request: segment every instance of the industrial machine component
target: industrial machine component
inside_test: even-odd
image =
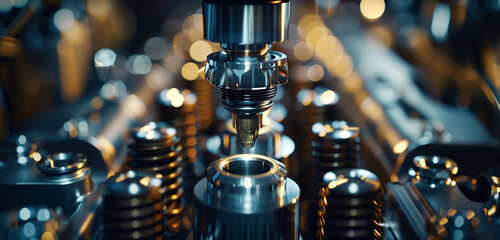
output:
[[[291,120],[294,125],[298,127],[292,129],[292,136],[296,142],[298,157],[301,161],[302,166],[309,170],[311,164],[310,159],[312,148],[311,143],[316,138],[315,133],[311,130],[313,125],[318,122],[323,122],[339,120],[339,109],[338,105],[339,101],[339,95],[331,89],[323,87],[317,87],[313,89],[300,89],[297,93],[293,108],[294,116]]]
[[[286,177],[286,169],[283,164],[271,158],[259,155],[249,154],[240,154],[220,159],[209,166],[207,170],[207,177],[199,182],[194,189],[195,200],[194,207],[194,239],[261,239],[265,240],[276,239],[299,239],[299,201],[300,191],[298,185],[292,180]]]
[[[325,174],[324,179],[324,186],[320,192],[320,196],[318,216],[318,228],[317,237],[320,239],[383,239],[383,230],[381,224],[383,213],[383,202],[384,192],[382,185],[377,176],[368,170],[360,169],[340,169]]]
[[[188,164],[194,164],[198,155],[197,142],[196,138],[198,131],[196,124],[197,120],[195,113],[197,102],[197,98],[195,94],[189,90],[185,89],[170,88],[162,90],[158,96],[159,111],[158,112],[158,120],[166,123],[177,129],[180,139],[180,143],[182,146],[182,152],[183,160]]]
[[[310,235],[313,234],[313,229],[317,226],[318,218],[318,202],[321,198],[320,189],[326,185],[323,178],[328,172],[343,168],[355,168],[359,157],[360,147],[360,135],[359,128],[350,126],[344,121],[326,121],[322,122],[318,122],[313,125],[311,130],[314,136],[311,145],[312,150],[310,154],[311,158],[306,159],[304,169],[307,169],[305,176],[300,183],[302,187],[307,186],[308,198],[309,204],[307,204],[308,210],[307,223]]]
[[[452,182],[458,171],[458,167],[456,163],[452,160],[448,158],[439,156],[418,156],[414,158],[414,167],[410,169],[408,174],[413,177],[413,182],[417,183],[417,182],[421,181],[424,183],[433,185],[440,184],[449,184]]]
[[[214,122],[215,114],[214,110],[216,105],[213,100],[213,89],[212,85],[203,78],[197,78],[196,80],[188,82],[192,85],[188,86],[196,95],[197,99],[197,110],[196,108],[197,116],[197,123],[200,131],[204,131],[209,130],[213,122]]]
[[[104,193],[103,200],[103,239],[150,239],[159,240],[164,239],[165,233],[165,217],[164,212],[166,199],[165,194],[166,189],[161,178],[156,177],[154,174],[135,171],[127,171],[118,174],[107,180],[107,188]]]
[[[72,179],[76,179],[88,177],[90,174],[90,168],[86,167],[86,163],[87,159],[81,154],[75,154],[68,152],[64,153],[56,153],[45,157],[39,161],[38,160],[37,166],[40,171],[45,178],[53,180],[59,180],[66,181]]]
[[[135,142],[130,146],[129,157],[127,164],[131,169],[135,170],[161,174],[162,184],[166,189],[164,193],[166,200],[166,230],[171,233],[179,232],[183,229],[182,222],[182,213],[184,208],[183,191],[182,185],[183,179],[181,176],[183,170],[180,165],[182,161],[180,139],[175,128],[173,128],[164,123],[152,122],[142,127],[133,129],[131,134]]]
[[[295,174],[291,174],[291,169],[298,170],[295,163],[291,157],[295,149],[295,144],[293,140],[282,133],[284,129],[283,125],[280,124],[269,119],[267,119],[268,123],[262,127],[262,128],[254,146],[248,149],[243,148],[239,143],[236,130],[233,127],[230,120],[220,127],[224,130],[220,133],[212,136],[207,140],[206,147],[211,156],[207,165],[220,158],[238,154],[242,152],[262,155],[271,157],[285,164],[288,172],[288,176],[295,177]]]
[[[348,239],[371,232],[365,239],[497,239],[499,235],[500,91],[500,50],[499,37],[500,4],[495,0],[469,1],[430,1],[362,0],[358,1],[252,0],[153,1],[75,0],[0,0],[0,138],[7,134],[0,144],[0,239],[98,239],[134,234],[125,238],[145,236],[147,231],[159,238],[183,240],[191,233],[198,237],[236,239],[296,238],[296,224],[300,217],[301,237],[305,240],[343,236]],[[134,167],[160,179],[165,192],[148,204],[138,205],[145,195],[131,197],[130,205],[119,205],[118,198],[108,199],[106,179]],[[211,175],[196,189],[211,201],[194,200],[194,187],[206,170],[203,159],[231,161],[241,153],[261,154],[286,164],[286,177],[279,172],[273,175],[260,156],[247,162],[249,172],[233,164]],[[382,206],[378,193],[359,196],[361,187],[375,191],[377,187],[364,182],[368,178],[350,179],[350,174],[337,175],[346,168],[361,167],[376,174],[385,191],[383,221],[377,213]],[[175,129],[177,137],[158,137],[154,131],[138,130],[132,134],[143,132],[127,150],[130,129],[152,120],[165,122]],[[300,216],[291,212],[298,204],[283,200],[280,186],[291,187],[288,177],[303,186],[300,197]],[[360,128],[336,140],[328,133],[334,120],[343,119]],[[138,213],[137,218],[117,218],[123,212]],[[177,228],[167,221],[178,221],[182,215],[182,228]],[[286,140],[285,133],[294,144],[293,156],[287,152],[293,144]],[[207,147],[210,152],[198,151],[194,144]],[[332,182],[323,178],[334,173],[338,178]],[[323,124],[316,133],[311,130],[316,122]],[[284,125],[266,124],[267,117]],[[154,201],[165,203],[162,210],[155,207]],[[152,215],[141,215],[146,208],[153,211]],[[295,226],[294,231],[283,230],[286,226]],[[373,199],[370,216],[368,199]],[[287,28],[289,6],[291,23]],[[146,184],[142,177],[137,184]]]
[[[253,1],[241,0],[237,1],[217,0],[205,0],[203,4],[204,26],[204,36],[207,40],[220,43],[223,51],[213,53],[207,56],[207,62],[205,68],[205,78],[215,86],[225,108],[233,114],[233,125],[237,132],[242,146],[246,148],[252,147],[255,143],[259,130],[262,126],[262,113],[271,107],[273,98],[276,94],[276,87],[287,82],[288,68],[285,54],[269,50],[274,42],[284,41],[288,36],[289,1],[284,0],[276,1]]]
[[[313,169],[311,177],[314,185],[319,186],[323,184],[323,175],[330,171],[341,168],[355,168],[359,158],[360,146],[360,135],[359,128],[350,126],[344,121],[333,121],[331,122],[321,122],[315,123],[312,127],[312,131],[315,135],[315,140],[311,143],[312,147],[311,156],[312,154],[312,167]]]
[[[5,162],[0,168],[1,177],[0,192],[4,197],[2,201],[2,209],[5,210],[27,206],[45,206],[55,209],[59,206],[66,215],[70,215],[77,208],[81,198],[93,191],[93,182],[91,178],[91,170],[87,165],[87,158],[81,154],[66,152],[42,155],[43,151],[36,150],[31,152],[29,156],[19,157],[23,164],[9,162]],[[57,203],[52,199],[58,199]]]

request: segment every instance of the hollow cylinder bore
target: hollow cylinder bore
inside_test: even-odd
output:
[[[240,154],[220,159],[209,166],[207,170],[207,178],[202,180],[195,186],[194,239],[299,239],[299,201],[300,191],[298,185],[292,180],[286,177],[287,171],[283,164],[266,156],[250,154]]]

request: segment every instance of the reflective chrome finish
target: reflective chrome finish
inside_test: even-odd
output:
[[[83,155],[79,153],[65,152],[47,155],[44,150],[39,149],[35,150],[31,149],[26,163],[20,164],[16,162],[2,162],[2,167],[0,170],[0,195],[3,196],[1,209],[7,209],[20,208],[24,206],[45,206],[55,209],[59,207],[65,214],[70,215],[77,207],[84,197],[92,192],[94,188],[90,167],[87,164],[87,158]]]
[[[259,155],[249,154],[240,154],[220,159],[209,166],[207,170],[207,178],[203,179],[195,186],[194,239],[299,239],[299,201],[300,191],[298,185],[292,180],[286,177],[287,171],[283,164],[271,158]]]
[[[360,169],[340,169],[326,173],[323,179],[324,187],[319,191],[320,196],[318,216],[318,228],[317,237],[320,239],[383,239],[383,230],[381,224],[383,213],[383,202],[384,190],[381,183],[376,175],[368,170]]]
[[[142,127],[132,129],[131,134],[135,141],[130,147],[127,164],[131,169],[157,174],[161,174],[157,177],[162,179],[162,185],[166,190],[164,193],[166,200],[166,209],[165,214],[167,219],[166,226],[167,231],[173,233],[180,232],[183,228],[182,219],[182,212],[184,208],[183,189],[182,185],[183,181],[182,175],[183,171],[181,164],[183,160],[181,152],[182,148],[177,130],[164,123],[158,122],[152,122]]]
[[[68,174],[77,172],[78,170],[82,170],[86,165],[86,158],[81,154],[75,154],[68,152],[64,153],[56,153],[46,157],[40,161],[39,161],[37,166],[42,173],[47,175],[56,174]],[[88,168],[87,171],[91,171]]]
[[[203,3],[204,27],[204,37],[209,41],[244,45],[260,43],[269,43],[283,41],[288,37],[289,5],[289,1],[276,4],[228,4],[220,3],[218,4],[206,1]]]
[[[318,122],[312,126],[312,130],[315,135],[315,139],[312,143],[312,147],[313,165],[324,174],[329,171],[339,168],[355,167],[360,149],[360,132],[359,128],[350,126],[344,121],[334,121],[330,122]]]
[[[196,108],[198,103],[196,94],[187,89],[183,89],[171,88],[169,89],[163,89],[158,96],[158,110],[159,108],[158,117],[159,121],[167,123],[176,129],[180,138],[180,142],[182,146],[182,156],[184,160],[185,166],[189,163],[194,164],[196,161],[198,151],[196,138],[198,133],[197,123]]]
[[[227,121],[224,127],[224,131],[220,134],[215,135],[209,138],[207,144],[207,150],[212,154],[219,157],[224,157],[244,152],[269,156],[277,160],[286,158],[294,152],[295,145],[292,139],[282,133],[284,128],[281,124],[272,121],[263,126],[260,131],[260,134],[256,142],[256,145],[251,148],[247,149],[240,146],[237,141],[237,132],[232,126],[231,121]]]
[[[288,36],[289,1],[203,1],[204,35],[207,40],[219,42],[224,50],[208,55],[205,70],[205,76],[207,80],[217,87],[224,106],[233,113],[234,125],[237,130],[241,145],[246,148],[254,146],[259,130],[262,126],[262,113],[272,105],[272,99],[276,92],[276,86],[286,83],[288,79],[288,68],[285,54],[272,51],[268,51],[272,43],[286,40]]]
[[[416,156],[413,160],[414,167],[409,170],[409,174],[413,179],[415,183],[421,181],[428,184],[449,184],[451,180],[458,172],[458,167],[456,162],[448,158],[439,156]]]
[[[111,177],[107,182],[107,188],[104,193],[103,202],[104,239],[152,239],[157,240],[164,239],[165,230],[164,223],[165,220],[164,211],[166,199],[164,193],[166,189],[163,185],[162,180],[149,173],[132,171],[128,171]]]
[[[286,55],[280,52],[270,51],[263,55],[258,57],[231,56],[227,51],[215,52],[207,56],[207,63],[205,67],[205,75],[207,80],[215,86],[224,88],[235,89],[261,89],[272,88],[287,83],[288,79],[288,67]]]
[[[325,121],[316,123],[312,125],[313,140],[311,143],[312,151],[311,149],[310,159],[302,159],[310,162],[305,166],[311,166],[304,184],[309,187],[310,201],[311,202],[308,219],[307,219],[309,227],[313,228],[317,225],[318,219],[317,213],[319,209],[317,203],[322,198],[320,189],[325,186],[324,176],[334,170],[345,168],[355,168],[360,150],[360,128],[350,126],[344,121]]]

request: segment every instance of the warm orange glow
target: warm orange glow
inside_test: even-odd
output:
[[[335,92],[331,90],[328,90],[324,92],[320,95],[320,102],[325,105],[330,104],[334,102],[336,97],[336,93]]]
[[[312,45],[306,42],[298,42],[300,43],[296,44],[293,50],[294,55],[295,57],[296,58],[301,61],[306,61],[312,58],[313,54],[314,54]]]
[[[327,27],[323,26],[316,26],[307,33],[306,40],[309,43],[314,46],[318,43],[319,40],[326,36],[331,36],[332,34],[332,32]]]
[[[94,97],[91,101],[91,103],[92,107],[96,110],[98,110],[102,108],[104,104],[104,100],[103,102],[102,98],[98,97]]]
[[[353,63],[351,57],[347,55],[343,55],[339,60],[335,65],[336,66],[328,66],[328,70],[335,76],[339,78],[345,78],[350,76],[353,70]]]
[[[300,34],[302,38],[306,38],[308,32],[316,26],[320,26],[325,24],[324,23],[322,19],[319,15],[315,14],[308,14],[301,19],[298,25],[299,29],[299,34]]]
[[[307,78],[312,81],[315,82],[319,81],[320,80],[324,77],[324,70],[322,66],[318,64],[315,64],[308,67],[307,72]]]
[[[38,152],[32,152],[34,153],[30,154],[30,158],[31,158],[37,162],[41,160],[42,158],[41,154]]]
[[[383,14],[385,10],[385,4],[384,0],[362,0],[360,4],[360,8],[362,15],[366,18],[370,20],[375,20],[381,17]]]
[[[112,7],[111,1],[107,0],[88,0],[86,5],[87,7],[86,9],[90,15],[92,15],[95,17],[99,17],[103,18],[107,16],[107,14],[111,11]]]
[[[475,212],[471,210],[468,210],[466,213],[466,217],[469,221],[470,220],[475,216]]]
[[[203,32],[203,15],[199,14],[193,14],[189,16],[184,20],[182,27],[184,29],[194,28],[196,30],[201,33]]]
[[[477,217],[473,218],[471,221],[471,225],[472,227],[476,227],[479,226],[480,222],[479,218]]]
[[[325,36],[318,40],[318,41],[315,46],[315,55],[324,61],[335,61],[343,55],[343,49],[340,42],[336,37],[332,36]]]
[[[330,189],[334,189],[334,188],[343,184],[349,181],[348,180],[347,178],[340,178],[337,180],[332,181],[328,184],[328,188]]]
[[[490,209],[484,208],[483,209],[485,215],[489,217],[493,216],[496,212],[497,208],[496,210],[496,205],[492,205]]]
[[[47,231],[43,233],[41,237],[41,240],[53,240],[55,239],[54,234],[48,231]]]
[[[440,219],[439,222],[440,225],[444,225],[448,223],[448,219],[445,217],[444,217]]]
[[[212,52],[211,46],[210,45],[207,41],[203,40],[198,40],[191,45],[189,52],[192,59],[198,62],[202,62],[206,60],[206,56]]]
[[[455,215],[458,211],[456,209],[452,208],[448,210],[448,216],[451,217]]]
[[[192,62],[188,62],[183,65],[181,70],[181,74],[183,78],[189,81],[192,81],[197,79],[199,75],[199,70],[198,66],[194,63]]]
[[[409,145],[409,141],[405,139],[403,139],[393,146],[393,151],[395,154],[399,154],[403,153],[407,149]],[[425,162],[424,161],[422,166],[426,167],[425,166]]]

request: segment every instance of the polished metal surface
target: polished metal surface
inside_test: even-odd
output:
[[[218,88],[218,92],[225,107],[233,114],[234,124],[243,147],[250,148],[254,146],[259,130],[262,126],[262,112],[268,109],[272,103],[276,86],[286,83],[288,79],[288,68],[285,54],[268,50],[272,43],[283,41],[288,37],[289,1],[261,1],[257,2],[245,1],[203,1],[204,36],[207,40],[219,42],[224,50],[208,55],[205,67],[205,78]],[[262,93],[252,91],[267,90]],[[230,89],[229,93],[226,89]]]
[[[332,121],[330,122],[321,122],[315,123],[312,127],[312,131],[315,135],[315,140],[311,143],[312,147],[312,157],[313,155],[312,164],[320,169],[322,169],[323,174],[334,169],[331,168],[345,168],[354,167],[359,159],[360,145],[361,140],[358,127],[349,126],[345,121]],[[330,170],[324,171],[327,169],[332,169]]]
[[[24,164],[14,163],[4,163],[0,169],[0,194],[4,195],[1,209],[19,208],[30,205],[37,206],[46,206],[54,209],[59,208],[66,214],[70,215],[78,207],[78,203],[88,194],[92,192],[94,188],[94,184],[92,180],[91,169],[86,165],[87,159],[81,154],[69,152],[41,155],[45,151],[38,150],[31,152]]]
[[[325,121],[318,122],[313,125],[311,130],[314,135],[311,147],[310,159],[301,159],[306,162],[305,167],[307,174],[302,178],[301,187],[306,187],[310,197],[308,199],[310,203],[309,214],[307,221],[310,228],[316,227],[320,219],[317,213],[320,209],[316,203],[323,198],[320,193],[322,188],[326,186],[324,179],[325,175],[330,173],[334,170],[355,168],[359,159],[361,137],[360,139],[359,128],[350,126],[344,121]]]
[[[240,89],[255,90],[271,88],[287,83],[288,79],[288,67],[286,55],[280,52],[270,51],[263,55],[253,56],[237,56],[233,57],[225,51],[219,51],[211,54],[207,56],[207,62],[205,68],[205,75],[208,81],[217,87],[233,89]]]
[[[322,238],[343,239],[379,239],[372,228],[382,231],[384,240],[417,239],[497,239],[500,234],[500,124],[500,40],[500,5],[498,0],[465,1],[365,0],[356,1],[266,0],[136,1],[130,0],[0,0],[0,204],[0,239],[50,239],[101,240],[105,238],[137,238],[163,232],[155,237],[176,240],[192,240],[194,222],[197,233],[214,232],[212,239],[275,239],[290,231],[283,229],[300,219],[300,236],[305,240]],[[144,195],[121,198],[108,196],[106,179],[131,168],[147,171],[163,181],[161,198],[149,198]],[[261,154],[286,164],[286,178],[279,170],[269,185],[251,179],[271,169],[259,159],[231,165],[209,176],[197,190],[210,196],[204,202],[194,198],[195,184],[206,176],[206,165],[237,154]],[[362,176],[356,181],[345,178],[325,182],[322,176],[346,167],[366,169],[376,174],[385,192],[382,214],[376,214],[382,201],[375,195],[359,195],[368,184]],[[300,216],[292,212],[298,207],[279,195],[281,185],[291,187],[290,178],[300,186]],[[166,122],[176,133],[174,138],[168,131],[139,129],[150,121]],[[360,128],[346,131],[335,129],[333,121],[341,119]],[[278,103],[285,114],[272,116]],[[168,230],[180,221],[183,225],[179,231]],[[167,201],[160,215],[158,206],[155,202]],[[267,116],[283,125],[267,124]],[[239,182],[226,179],[240,174]]]
[[[238,138],[240,142],[242,147],[246,148],[250,148],[254,146],[257,139],[258,134],[259,130],[262,126],[262,114],[233,114],[233,125],[234,129],[238,132]]]
[[[134,170],[148,172],[154,174],[158,174],[158,178],[162,179],[161,185],[165,188],[164,195],[166,203],[165,216],[167,220],[165,224],[166,231],[174,233],[179,232],[183,229],[182,219],[182,212],[184,208],[183,187],[182,188],[183,180],[182,176],[183,170],[181,163],[183,160],[181,153],[182,147],[180,144],[180,138],[176,129],[162,122],[151,122],[146,125],[139,128],[132,129],[131,134],[135,141],[130,147],[127,163],[128,167]]]
[[[204,36],[207,40],[215,42],[244,45],[257,44],[265,44],[283,41],[288,37],[289,5],[289,1],[277,1],[278,3],[271,4],[247,3],[234,3],[228,2],[214,3],[215,1],[203,1],[204,28]]]
[[[448,158],[437,156],[419,156],[413,159],[414,164],[413,168],[409,170],[409,176],[412,176],[416,182],[421,181],[425,183],[432,184],[449,184],[456,175],[458,171],[458,167],[455,161]]]
[[[293,140],[283,133],[284,128],[281,124],[268,119],[265,125],[261,129],[255,145],[251,148],[244,148],[239,144],[236,131],[232,125],[231,121],[229,119],[223,126],[224,130],[220,133],[210,137],[207,141],[207,149],[211,154],[220,158],[238,154],[243,152],[268,156],[279,161],[292,155],[295,149],[295,144]],[[288,165],[286,170],[289,170]]]
[[[320,197],[318,215],[318,228],[317,237],[320,239],[383,239],[383,230],[381,225],[383,213],[383,201],[384,191],[381,183],[376,175],[368,170],[360,169],[340,169],[326,173],[323,179],[325,185],[319,192]]]
[[[38,162],[37,166],[42,173],[48,175],[70,174],[75,172],[80,171],[86,166],[87,159],[81,154],[75,154],[69,152],[65,153],[56,153],[49,156],[44,157],[43,159]],[[88,168],[87,171],[91,171]]]
[[[209,166],[207,170],[207,178],[203,179],[195,186],[194,239],[299,239],[299,204],[300,190],[294,181],[286,177],[287,172],[284,165],[271,158],[259,155],[247,154],[240,154],[220,159]]]
[[[169,88],[171,89],[163,89],[158,95],[158,120],[166,123],[177,130],[180,138],[180,142],[182,146],[182,153],[183,159],[190,163],[195,163],[196,161],[199,149],[198,150],[196,138],[198,133],[196,108],[198,107],[198,101],[195,93],[187,89]]]
[[[164,193],[167,189],[163,185],[161,178],[157,178],[154,174],[135,171],[127,171],[116,175],[107,180],[107,188],[104,193],[103,200],[103,239],[152,239],[157,240],[164,239],[165,229],[165,205],[166,201]]]

